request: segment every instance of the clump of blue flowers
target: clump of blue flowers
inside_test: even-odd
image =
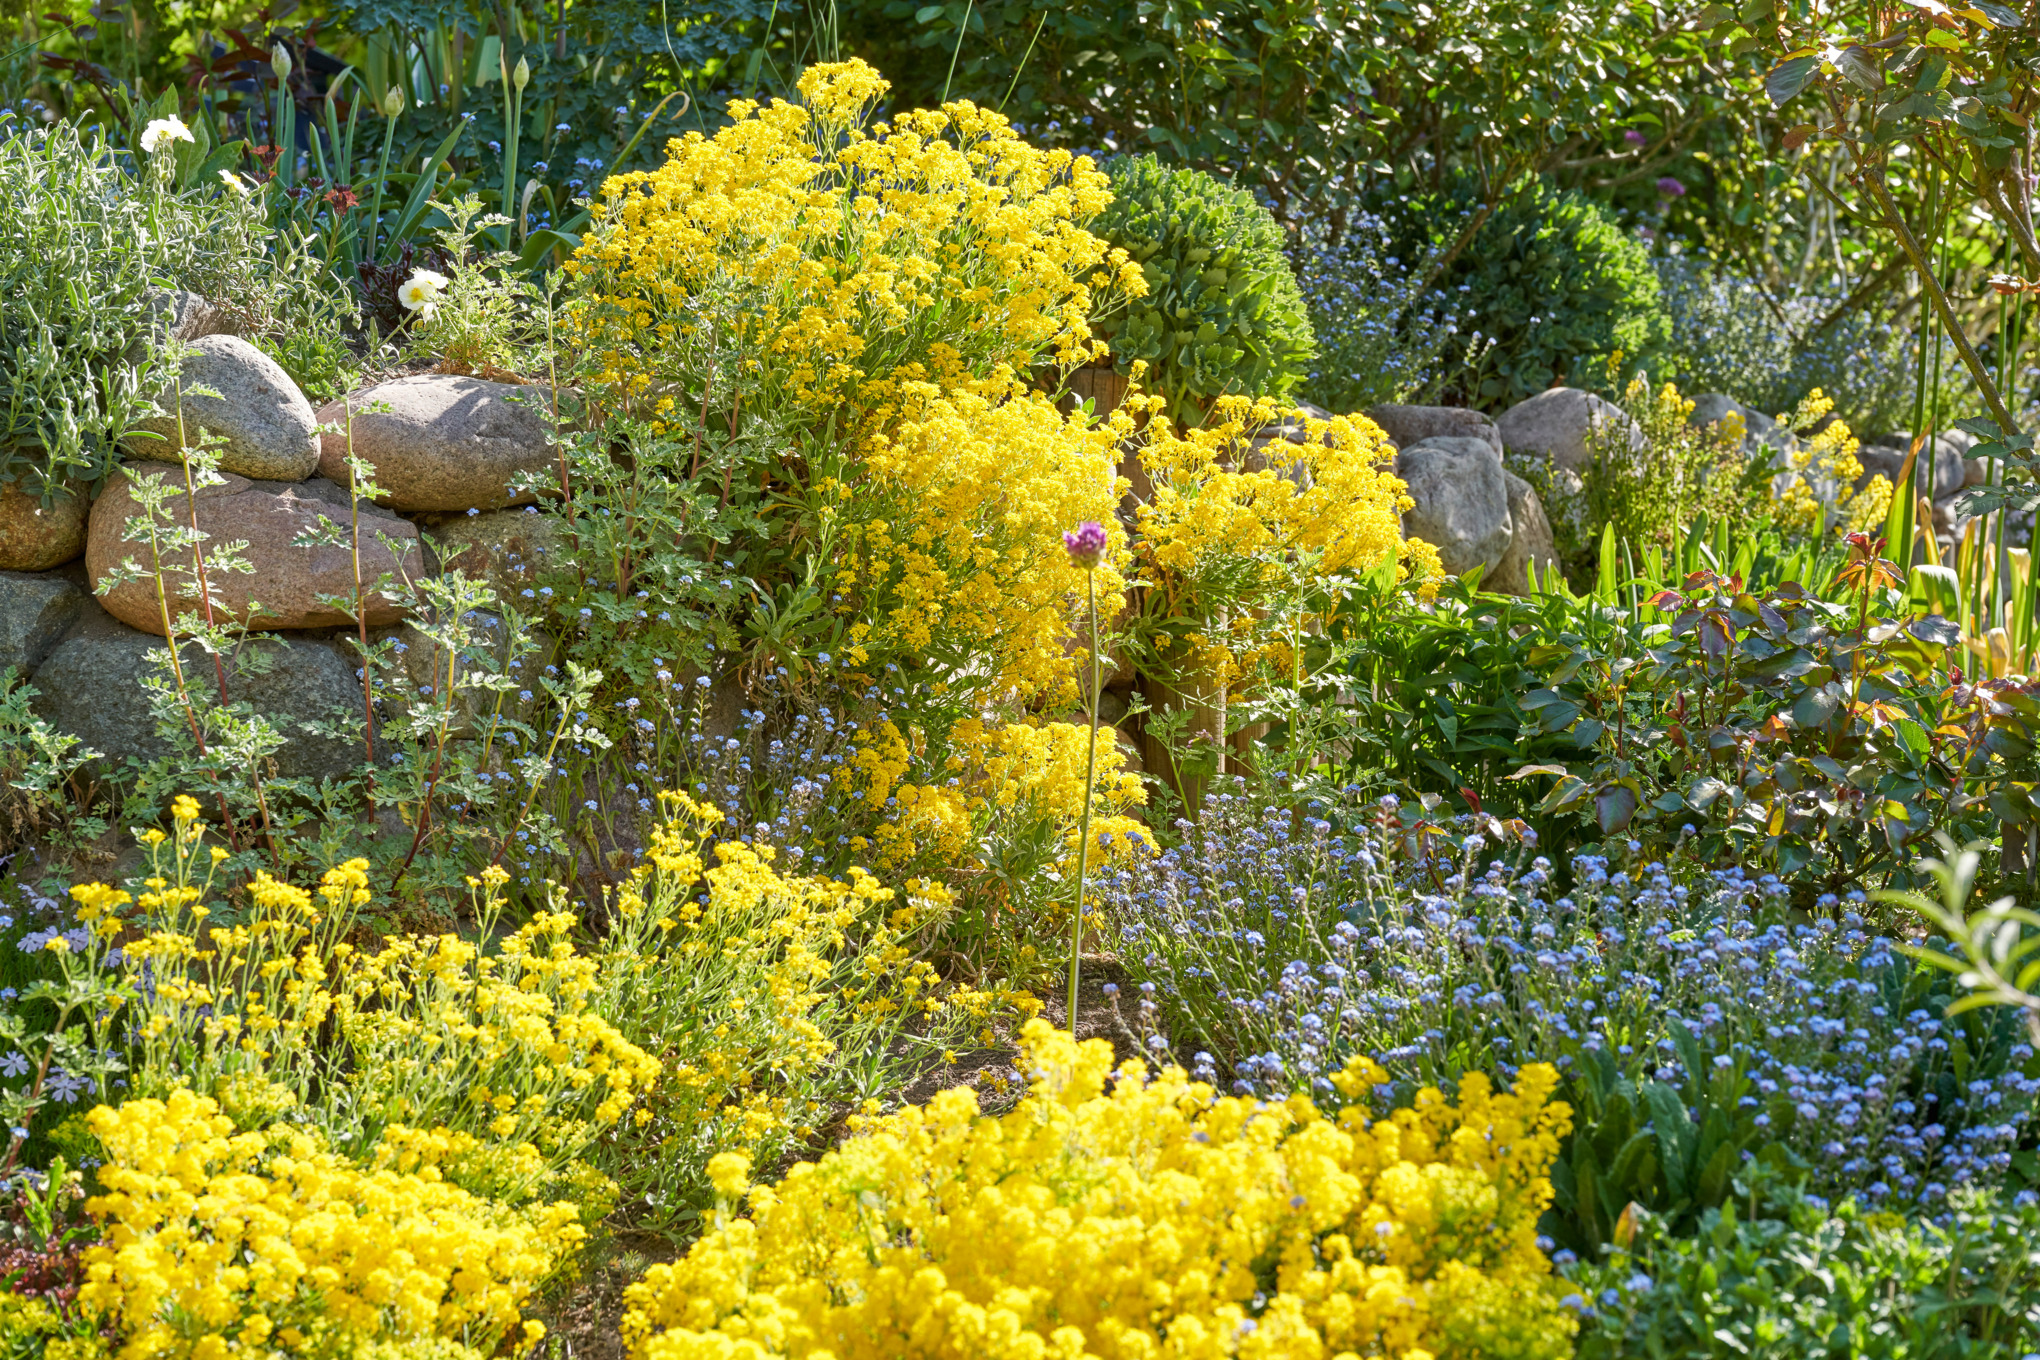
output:
[[[1437,282],[1438,266],[1453,232],[1399,255],[1386,220],[1365,211],[1354,216],[1335,238],[1319,227],[1309,228],[1294,253],[1294,265],[1317,342],[1317,353],[1304,390],[1311,400],[1336,412],[1359,411],[1376,404],[1426,399],[1435,395],[1446,374],[1443,355],[1461,326],[1465,285],[1446,291]]]
[[[1918,358],[1914,328],[1893,325],[1876,304],[1837,314],[1844,299],[1814,286],[1785,285],[1770,291],[1753,279],[1675,244],[1655,261],[1673,332],[1667,353],[1676,356],[1676,378],[1686,393],[1724,392],[1769,415],[1790,411],[1816,387],[1835,402],[1837,414],[1861,435],[1909,427]],[[1966,380],[1951,366],[1940,381],[1951,393],[1966,389]]]
[[[1507,1079],[1523,1062],[1552,1061],[1577,1089],[1566,1096],[1586,1118],[1616,1086],[1641,1093],[1654,1082],[1683,1101],[1693,1122],[1717,1105],[1739,1129],[1738,1164],[1763,1154],[1803,1169],[1809,1189],[1882,1207],[1938,1207],[1957,1186],[2001,1184],[2034,1131],[2040,1067],[2014,1015],[1985,1009],[1947,1017],[1955,992],[1865,922],[1861,900],[1824,899],[1815,920],[1792,918],[1783,882],[1687,860],[1626,864],[1587,854],[1572,861],[1569,888],[1544,857],[1490,858],[1489,838],[1475,834],[1447,846],[1415,844],[1392,807],[1314,806],[1301,818],[1242,784],[1215,793],[1172,849],[1115,872],[1104,887],[1122,958],[1138,979],[1153,983],[1161,1022],[1181,1050],[1199,1049],[1203,1074],[1243,1093],[1275,1098],[1297,1088],[1324,1090],[1351,1052],[1373,1056],[1395,1080],[1375,1093],[1385,1106],[1478,1069]]]

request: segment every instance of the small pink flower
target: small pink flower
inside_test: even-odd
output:
[[[1101,524],[1086,521],[1073,530],[1063,533],[1063,542],[1072,564],[1080,569],[1093,570],[1100,565],[1108,546],[1107,533]]]

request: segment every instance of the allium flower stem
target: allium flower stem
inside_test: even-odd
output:
[[[1079,861],[1072,931],[1068,1015],[1072,1036],[1076,1033],[1083,916],[1098,735],[1100,702],[1099,626],[1095,590],[1095,570],[1086,570],[1087,598],[1091,624],[1089,712],[1090,728],[1083,802],[1080,817]]]

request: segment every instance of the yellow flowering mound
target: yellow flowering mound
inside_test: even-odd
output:
[[[660,1065],[603,1016],[618,1008],[601,960],[578,952],[567,938],[578,920],[570,911],[542,911],[487,952],[459,934],[390,937],[376,950],[359,950],[343,940],[368,898],[366,860],[353,860],[327,872],[315,893],[256,873],[244,919],[230,926],[208,925],[218,855],[200,855],[203,829],[195,800],[182,796],[173,805],[173,833],[150,833],[153,871],[138,897],[140,938],[126,944],[123,966],[138,982],[131,1020],[141,1048],[137,1091],[159,1096],[184,1083],[216,1099],[245,1128],[284,1117],[317,1121],[325,1137],[360,1156],[384,1142],[424,1139],[412,1130],[441,1129],[441,1137],[408,1148],[473,1192],[513,1200],[540,1194],[549,1176],[589,1181],[575,1161],[657,1076]],[[81,919],[116,930],[131,894],[101,883],[73,888]],[[473,881],[484,939],[501,911],[502,870]]]
[[[1570,1354],[1575,1321],[1559,1307],[1533,1225],[1552,1197],[1546,1171],[1571,1120],[1568,1108],[1549,1099],[1558,1077],[1547,1065],[1526,1066],[1512,1095],[1496,1095],[1478,1075],[1466,1077],[1457,1106],[1426,1090],[1414,1108],[1374,1122],[1356,1107],[1325,1116],[1303,1095],[1275,1105],[1214,1095],[1173,1068],[1151,1077],[1133,1063],[1112,1074],[1110,1045],[1075,1040],[1035,1020],[1023,1040],[1035,1077],[1030,1096],[1008,1115],[981,1120],[972,1091],[958,1088],[888,1118],[862,1121],[855,1135],[816,1164],[797,1164],[779,1185],[750,1190],[750,1219],[724,1219],[678,1263],[655,1266],[626,1293],[625,1339],[635,1360],[752,1360],[764,1357],[845,1360],[1189,1357],[1560,1357]],[[1385,1076],[1358,1058],[1336,1080],[1351,1099]],[[726,1196],[743,1191],[743,1167],[731,1158],[711,1169]]]
[[[106,1154],[97,1176],[105,1192],[87,1202],[104,1238],[85,1253],[80,1305],[103,1314],[127,1338],[118,1355],[129,1358],[355,1354],[361,1342],[408,1342],[437,1337],[489,1349],[515,1333],[527,1346],[543,1334],[539,1324],[520,1322],[522,1305],[582,1238],[578,1205],[565,1202],[517,1210],[476,1197],[444,1181],[429,1167],[413,1173],[357,1166],[306,1131],[281,1128],[240,1134],[212,1100],[178,1089],[166,1100],[140,1099],[93,1110],[88,1119]],[[384,1353],[458,1355],[458,1349],[422,1348]]]
[[[1147,586],[1143,620],[1163,668],[1205,671],[1231,689],[1265,663],[1286,674],[1299,623],[1296,604],[1271,611],[1264,605],[1285,596],[1307,601],[1311,586],[1330,575],[1397,564],[1398,577],[1442,578],[1443,570],[1434,546],[1403,538],[1399,516],[1412,505],[1403,483],[1389,472],[1395,452],[1380,429],[1363,416],[1303,420],[1308,440],[1300,445],[1277,440],[1259,453],[1251,450],[1251,434],[1290,414],[1265,401],[1223,397],[1203,427],[1182,433],[1157,414],[1148,421],[1138,457],[1153,492],[1139,508],[1135,549]]]
[[[852,755],[851,766],[859,775],[856,796],[884,817],[866,843],[852,848],[872,848],[881,866],[899,866],[919,858],[943,869],[969,863],[996,821],[1005,826],[1043,827],[1064,833],[1069,858],[1074,864],[1076,827],[1081,813],[1090,733],[1088,725],[1054,721],[992,723],[968,717],[950,727],[946,755],[934,759],[922,734],[903,733],[891,720],[875,724]],[[1094,821],[1115,818],[1146,801],[1140,776],[1124,770],[1124,755],[1109,728],[1100,733],[1093,796]]]
[[[734,485],[760,492],[772,537],[788,545],[790,574],[825,592],[846,639],[836,663],[857,671],[893,658],[937,671],[951,687],[1037,690],[1066,683],[1060,645],[1082,577],[1065,560],[1058,534],[1081,520],[1109,521],[1116,500],[1114,431],[1059,412],[1032,384],[1037,366],[1066,368],[1096,355],[1087,320],[1102,291],[1144,287],[1137,267],[1083,228],[1108,201],[1108,181],[1088,160],[1029,146],[999,114],[961,101],[874,124],[869,112],[889,86],[856,60],[810,68],[798,82],[800,102],[732,103],[729,128],[674,140],[660,169],[606,181],[594,229],[568,266],[576,291],[568,325],[593,363],[597,399],[644,412],[654,430],[692,438],[735,467]],[[746,418],[785,435],[746,436]],[[1098,584],[1115,601],[1120,582],[1108,571]]]
[[[946,920],[950,899],[943,885],[910,880],[901,894],[856,868],[840,879],[790,872],[771,846],[710,841],[722,814],[670,791],[662,796],[670,818],[655,831],[646,859],[616,898],[616,918],[602,957],[616,1011],[635,1038],[657,1051],[665,1072],[612,1140],[625,1191],[667,1213],[706,1200],[705,1167],[714,1155],[736,1149],[765,1160],[815,1133],[836,1102],[861,1098],[859,1071],[886,1072],[882,1055],[914,1043],[931,1053],[1019,1005],[1018,997],[943,986],[921,952],[924,933]]]
[[[873,125],[868,113],[890,87],[869,65],[854,60],[811,67],[798,80],[800,103],[733,101],[730,125],[710,138],[694,132],[669,143],[667,162],[652,172],[612,177],[603,184],[598,224],[568,266],[587,297],[572,323],[608,365],[597,377],[606,386],[649,388],[659,377],[694,377],[702,353],[728,349],[759,379],[765,400],[852,413],[846,431],[887,423],[907,382],[1000,398],[1043,351],[1073,363],[1088,358],[1093,272],[1110,265],[1104,284],[1132,283],[1139,270],[1083,228],[1109,201],[1108,179],[1086,159],[1030,146],[997,113],[961,100]]]

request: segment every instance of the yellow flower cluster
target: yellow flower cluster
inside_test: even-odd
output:
[[[43,1300],[25,1297],[0,1289],[0,1354],[11,1360],[104,1360],[109,1352],[88,1320],[64,1316]]]
[[[178,1089],[166,1101],[144,1098],[93,1110],[88,1119],[106,1154],[97,1176],[104,1191],[86,1206],[102,1223],[102,1241],[87,1250],[80,1305],[102,1315],[125,1336],[121,1360],[356,1353],[356,1340],[456,1339],[488,1349],[513,1333],[528,1346],[544,1333],[540,1324],[520,1321],[523,1304],[582,1238],[578,1205],[563,1202],[517,1210],[470,1195],[426,1168],[412,1174],[359,1167],[301,1129],[238,1133],[212,1100]]]
[[[844,577],[886,647],[934,659],[952,685],[964,680],[995,693],[1045,694],[1058,705],[1076,696],[1064,644],[1071,631],[1071,601],[1083,601],[1083,577],[1069,565],[1060,532],[1083,521],[1110,523],[1123,483],[1116,479],[1117,443],[1131,431],[1125,420],[1089,425],[1081,414],[1065,416],[1038,392],[1013,392],[997,402],[976,394],[940,394],[930,385],[917,385],[903,397],[904,418],[893,432],[870,438],[866,462],[873,476],[859,498],[859,516],[846,530]],[[1109,618],[1121,607],[1123,581],[1109,557],[1096,575],[1101,608]]]
[[[476,1193],[513,1200],[538,1195],[546,1178],[567,1169],[658,1075],[659,1064],[599,1013],[606,985],[600,961],[577,952],[566,937],[576,919],[567,911],[541,912],[489,952],[459,935],[390,937],[379,950],[361,951],[343,940],[368,895],[365,859],[330,869],[314,892],[257,873],[242,922],[208,927],[212,863],[201,863],[197,804],[180,799],[173,810],[174,833],[155,839],[153,871],[139,897],[141,936],[126,947],[124,965],[139,981],[132,1022],[142,1049],[136,1091],[161,1096],[184,1084],[215,1098],[246,1128],[286,1116],[317,1121],[327,1139],[364,1157],[400,1129],[441,1128],[455,1141],[428,1158],[446,1176]],[[107,922],[129,894],[97,883],[72,889],[83,919]],[[473,881],[485,939],[501,909],[502,870]]]
[[[656,831],[647,858],[618,896],[618,919],[603,957],[634,1036],[659,1046],[666,1073],[617,1137],[644,1149],[636,1158],[649,1184],[626,1187],[671,1208],[702,1195],[709,1158],[736,1148],[763,1159],[816,1132],[832,1101],[869,1094],[846,1085],[846,1073],[905,1042],[934,1048],[1014,1007],[1013,998],[961,988],[944,989],[915,942],[947,916],[950,895],[940,884],[910,882],[904,897],[859,869],[837,879],[783,871],[773,848],[730,842],[709,846],[721,813],[670,791],[662,796],[670,819]]]
[[[1878,529],[1887,517],[1894,490],[1889,478],[1879,473],[1858,490],[1853,485],[1864,469],[1857,455],[1861,446],[1846,423],[1837,418],[1804,438],[1801,446],[1787,461],[1798,475],[1779,497],[1776,515],[1781,529],[1804,536],[1819,537],[1827,526],[1828,512],[1815,490],[1814,482],[1829,482],[1838,488],[1833,506],[1839,527],[1849,531]],[[1832,412],[1834,403],[1819,389],[1812,390],[1795,411],[1781,418],[1795,430],[1807,431]]]
[[[1138,510],[1137,553],[1146,590],[1143,621],[1165,667],[1211,672],[1229,688],[1261,664],[1286,654],[1295,639],[1295,609],[1270,611],[1267,602],[1286,595],[1296,602],[1309,599],[1311,583],[1338,572],[1371,570],[1396,561],[1399,577],[1436,578],[1444,574],[1434,546],[1403,538],[1399,515],[1411,506],[1403,483],[1389,472],[1395,455],[1384,434],[1364,416],[1305,419],[1306,443],[1278,441],[1255,451],[1250,436],[1288,414],[1263,400],[1220,398],[1210,419],[1200,428],[1181,433],[1157,411],[1147,422],[1138,458],[1152,490]],[[1136,409],[1156,399],[1135,400]]]
[[[626,1293],[625,1339],[634,1360],[903,1360],[907,1357],[1013,1360],[1395,1357],[1562,1357],[1570,1354],[1575,1322],[1559,1305],[1534,1228],[1552,1193],[1545,1173],[1571,1120],[1548,1065],[1527,1066],[1510,1095],[1468,1076],[1456,1106],[1427,1090],[1414,1108],[1374,1122],[1355,1106],[1326,1117],[1303,1095],[1277,1105],[1224,1097],[1170,1069],[1151,1077],[1133,1063],[1114,1076],[1109,1044],[1081,1043],[1036,1020],[1023,1040],[1035,1077],[1029,1097],[1007,1116],[979,1119],[974,1093],[958,1088],[886,1119],[869,1120],[818,1164],[797,1164],[779,1185],[750,1190],[750,1219],[724,1219],[679,1262],[655,1266]],[[1363,1058],[1337,1079],[1350,1099],[1385,1077]],[[713,1171],[725,1198],[743,1190],[743,1164],[723,1161]]]
[[[1108,200],[1107,179],[1087,160],[1027,145],[998,114],[963,101],[870,124],[868,112],[888,87],[866,64],[853,61],[811,68],[799,81],[800,103],[733,103],[729,128],[675,140],[659,170],[607,180],[596,226],[569,265],[578,293],[569,319],[608,399],[646,407],[656,430],[680,419],[680,397],[791,422],[799,448],[757,462],[759,488],[777,493],[785,541],[813,546],[813,567],[848,639],[837,662],[854,670],[897,657],[934,669],[948,684],[1001,693],[1061,687],[1069,600],[1083,585],[1061,549],[1059,533],[1082,520],[1108,521],[1117,499],[1115,431],[1061,413],[1031,385],[1037,365],[1071,366],[1095,355],[1087,318],[1104,291],[1144,288],[1138,269],[1083,228]],[[1117,577],[1098,582],[1117,603]]]
[[[877,723],[854,753],[850,765],[860,775],[857,796],[885,815],[869,840],[879,864],[896,867],[919,858],[950,868],[967,861],[995,818],[1007,826],[1046,827],[1072,837],[1082,810],[1089,726],[1051,720],[992,723],[970,717],[952,725],[944,754],[935,758],[923,737],[905,734],[891,721]],[[1109,727],[1101,730],[1093,799],[1094,819],[1115,818],[1146,801],[1140,776],[1124,770],[1124,755]],[[1075,840],[1067,844],[1073,860]]]
[[[653,172],[613,177],[603,184],[597,226],[567,267],[584,288],[572,324],[605,361],[604,386],[641,388],[692,372],[692,353],[713,345],[736,353],[773,400],[854,413],[848,431],[891,424],[904,383],[1003,397],[1043,350],[1072,363],[1087,358],[1094,283],[1137,287],[1138,269],[1082,227],[1109,202],[1108,179],[1086,160],[1029,146],[999,114],[962,101],[871,125],[868,113],[889,87],[868,65],[856,60],[812,67],[798,80],[800,103],[733,101],[730,125],[710,138],[694,132],[669,144],[667,162]]]

